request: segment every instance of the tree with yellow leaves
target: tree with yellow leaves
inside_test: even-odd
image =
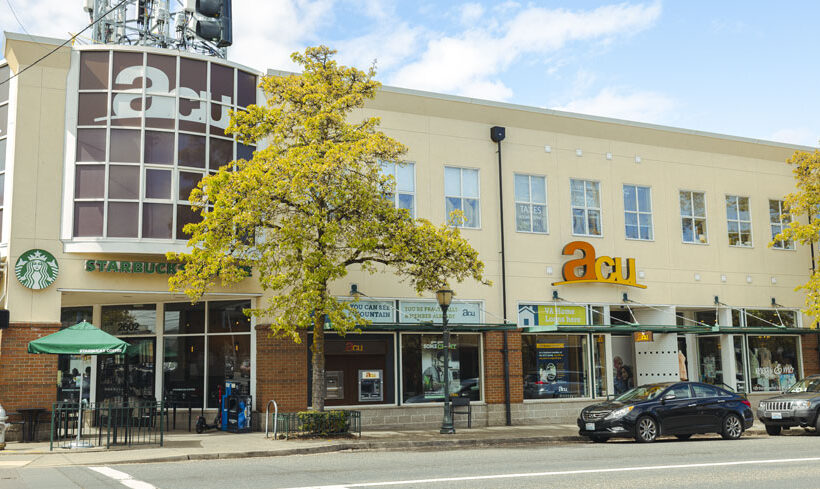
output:
[[[798,151],[786,162],[794,166],[793,173],[795,178],[797,191],[787,194],[784,199],[784,206],[786,210],[786,217],[790,222],[788,227],[784,227],[780,233],[775,236],[769,246],[783,246],[779,243],[791,241],[806,245],[817,243],[820,239],[820,187],[820,152],[815,149],[814,153]],[[820,316],[820,271],[815,270],[812,263],[812,272],[808,281],[795,289],[806,291],[806,313],[814,318],[812,328],[817,327]]]
[[[367,72],[339,65],[332,59],[336,52],[322,45],[291,56],[303,69],[303,74],[264,77],[260,85],[268,97],[266,106],[249,106],[246,111],[234,113],[227,132],[246,144],[267,145],[247,161],[235,161],[235,170],[224,166],[218,173],[204,178],[190,196],[202,216],[201,222],[186,225],[191,252],[168,255],[185,265],[169,281],[172,290],[182,290],[195,301],[217,283],[227,286],[246,279],[251,268],[263,289],[274,292],[265,304],[246,313],[271,323],[272,332],[300,341],[300,331],[312,331],[312,409],[324,410],[325,380],[324,334],[326,325],[343,334],[367,324],[348,303],[330,295],[330,285],[346,276],[351,267],[371,272],[388,270],[410,283],[418,293],[446,288],[448,281],[472,279],[483,282],[483,263],[456,227],[415,219],[386,198],[395,191],[395,180],[381,172],[381,162],[400,162],[407,148],[376,129],[380,121],[375,116],[351,123],[350,113],[376,94],[379,85],[372,68]]]

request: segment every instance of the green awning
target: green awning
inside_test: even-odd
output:
[[[88,322],[84,321],[75,325],[28,343],[28,353],[41,354],[61,354],[84,355],[113,354],[122,354],[129,344],[101,330]]]

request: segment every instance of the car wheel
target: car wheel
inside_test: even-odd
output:
[[[820,435],[820,411],[817,412],[815,423],[815,429],[817,434]]]
[[[721,435],[724,439],[728,439],[735,440],[740,438],[743,432],[743,425],[739,417],[733,413],[726,416],[723,422],[723,427]]]
[[[657,422],[651,416],[643,416],[637,419],[635,437],[636,441],[643,443],[653,442],[658,438],[659,431]]]
[[[768,435],[772,436],[776,436],[780,434],[781,432],[781,426],[775,425],[765,425],[766,431]]]
[[[607,442],[608,438],[608,437],[603,436],[593,435],[589,437],[592,442],[597,443],[603,443]]]
[[[680,435],[675,435],[678,439],[683,441],[688,440],[690,439],[692,435],[690,434],[678,434]]]

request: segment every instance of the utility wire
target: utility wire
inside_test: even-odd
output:
[[[106,17],[112,12],[132,0],[123,0],[110,9],[73,36],[52,50],[18,72],[12,75],[7,79],[0,81],[0,86],[8,82],[12,79],[19,76],[26,71],[56,52],[63,47],[72,42],[81,34],[95,25],[100,21]]]
[[[11,3],[11,0],[6,0],[6,2],[14,17],[18,24],[23,30],[27,35],[30,35],[25,27],[22,23],[17,15],[15,10]]]

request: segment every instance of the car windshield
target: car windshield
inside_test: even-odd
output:
[[[614,400],[619,401],[631,401],[650,400],[656,398],[663,390],[669,386],[669,384],[650,384],[636,387],[626,392]]]
[[[787,392],[793,393],[812,392],[820,392],[820,378],[815,377],[811,378],[805,378],[792,386]]]

